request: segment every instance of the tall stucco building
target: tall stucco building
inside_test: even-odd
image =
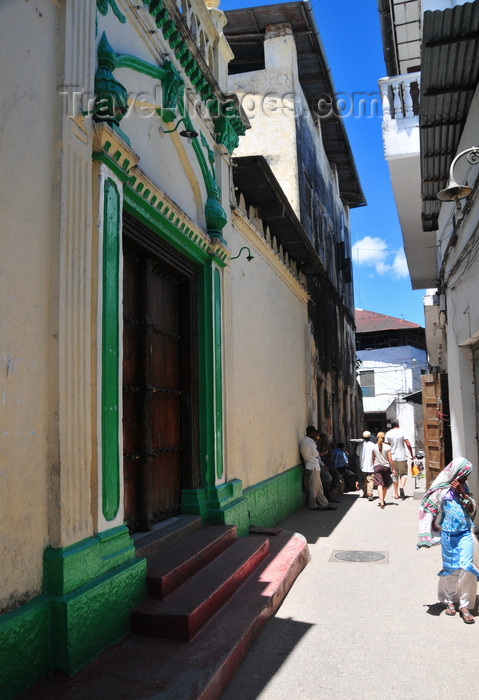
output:
[[[292,182],[274,167],[276,153],[252,153],[238,145],[253,128],[236,86],[228,83],[228,65],[235,56],[224,35],[225,17],[215,2],[159,0],[39,0],[0,4],[1,178],[2,255],[0,259],[2,438],[1,465],[0,694],[10,697],[49,669],[72,673],[128,632],[130,608],[145,596],[146,562],[134,548],[140,533],[155,533],[160,524],[192,514],[205,523],[234,525],[241,537],[253,526],[271,526],[304,504],[297,442],[312,418],[338,439],[358,417],[354,380],[354,327],[349,246],[349,208],[364,202],[345,132],[337,119],[315,122],[306,110],[290,140],[286,161],[299,143]],[[271,42],[286,42],[290,76],[302,105],[308,101],[297,77],[292,29],[283,28]],[[326,61],[315,43],[311,54],[324,79],[329,80]],[[266,196],[261,202],[247,190],[252,174]]]
[[[342,119],[336,108],[336,92],[310,2],[290,2],[280,4],[227,11],[226,36],[235,56],[229,65],[228,89],[236,94],[252,125],[235,150],[234,177],[238,192],[246,202],[265,214],[267,220],[274,221],[280,212],[272,210],[265,190],[247,171],[254,158],[260,155],[285,194],[291,213],[299,222],[290,236],[289,248],[295,246],[300,254],[300,269],[306,278],[309,297],[308,314],[309,318],[307,342],[311,349],[308,361],[308,397],[310,421],[316,424],[335,441],[347,441],[357,433],[361,423],[361,404],[355,376],[355,331],[350,238],[350,210],[366,204]]]
[[[478,464],[479,407],[477,399],[479,391],[479,311],[477,282],[478,268],[478,212],[477,183],[479,155],[478,106],[479,3],[460,0],[387,1],[378,0],[387,76],[379,81],[383,99],[383,132],[385,156],[389,166],[413,289],[427,289],[424,305],[427,347],[432,372],[424,381],[426,461],[431,479],[450,454],[444,438],[450,427],[452,457],[463,456]],[[473,491],[477,487],[477,469],[471,477]]]

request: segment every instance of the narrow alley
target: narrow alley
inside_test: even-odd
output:
[[[466,626],[458,615],[449,619],[437,599],[437,573],[441,567],[441,548],[416,550],[417,516],[419,501],[413,498],[414,483],[409,480],[406,501],[394,500],[391,488],[384,511],[379,508],[377,498],[371,503],[355,494],[343,494],[337,512],[312,512],[302,509],[280,524],[285,528],[302,532],[307,539],[312,560],[300,575],[282,606],[255,643],[224,694],[221,700],[296,700],[381,700],[387,699],[415,700],[426,696],[438,700],[454,697],[479,697],[479,677],[477,665],[479,624]],[[337,558],[333,554],[343,552],[384,554],[379,561],[354,562]]]

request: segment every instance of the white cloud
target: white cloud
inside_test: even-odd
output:
[[[388,244],[384,239],[377,237],[366,236],[353,245],[352,250],[353,261],[357,264],[373,268],[376,274],[382,276],[389,275],[394,279],[401,279],[409,276],[405,255],[402,248],[395,251],[388,248]],[[391,263],[390,261],[392,256],[394,256]]]
[[[393,269],[393,275],[396,279],[407,278],[409,274],[407,263],[404,251],[401,247],[397,252],[394,259],[392,267]]]

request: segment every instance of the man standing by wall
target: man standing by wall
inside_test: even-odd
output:
[[[391,446],[391,454],[396,474],[396,479],[393,483],[396,500],[400,496],[403,500],[406,498],[404,490],[408,474],[408,468],[406,452],[406,446],[408,449],[412,460],[413,452],[409,441],[405,436],[402,430],[400,429],[398,420],[392,420],[391,424],[392,428],[385,434],[385,442]]]
[[[371,435],[370,431],[363,431],[363,442],[359,444],[357,451],[363,480],[362,487],[363,493],[363,497],[368,497],[368,500],[373,501],[374,477],[374,472],[372,460],[372,451],[375,444],[370,439]]]
[[[314,426],[308,426],[306,430],[306,435],[301,439],[299,447],[304,466],[309,471],[308,508],[312,510],[337,510],[332,506],[324,495],[320,472],[321,464],[316,442],[319,437],[319,433]]]

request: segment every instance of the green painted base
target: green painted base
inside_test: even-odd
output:
[[[0,697],[5,700],[9,700],[33,683],[35,679],[50,669],[51,650],[50,637],[50,609],[49,600],[43,596],[39,597],[15,610],[0,616]]]
[[[251,526],[262,527],[272,527],[289,515],[305,505],[305,497],[302,488],[302,466],[298,465],[282,473],[248,488],[243,491],[241,480],[235,480],[211,489],[184,491],[182,495],[182,513],[197,514],[202,516],[204,522],[236,525],[238,536],[247,536]]]
[[[0,617],[0,698],[13,697],[28,686],[39,676],[50,670],[59,670],[71,675],[105,649],[129,633],[129,610],[145,596],[146,559],[136,559],[134,548],[126,528],[122,526],[67,547],[58,549],[47,548],[44,558],[44,594],[25,605]]]

